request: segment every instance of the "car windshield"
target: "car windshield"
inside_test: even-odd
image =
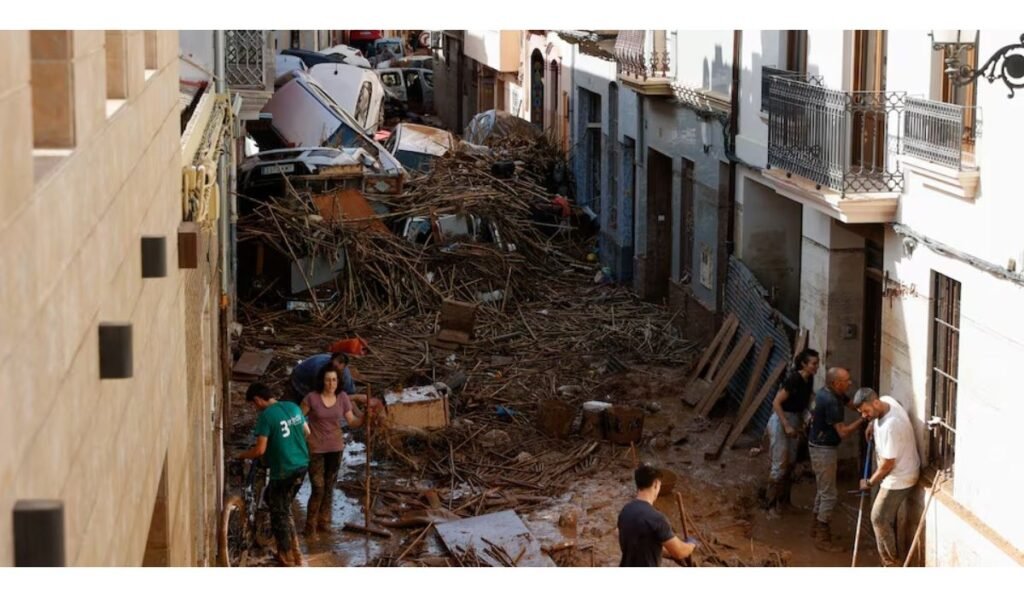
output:
[[[255,157],[262,161],[279,161],[295,159],[302,153],[298,151],[284,151],[282,152],[265,152],[257,154]]]
[[[312,150],[307,154],[311,157],[322,157],[333,158],[338,156],[342,153],[340,150],[325,148]]]

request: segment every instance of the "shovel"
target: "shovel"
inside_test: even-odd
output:
[[[864,499],[868,493],[865,491],[860,491],[860,499],[859,512],[857,522],[857,526],[853,551],[851,567],[856,567],[857,556],[862,525],[863,509]],[[869,478],[871,455],[873,444],[873,440],[869,440],[864,464],[863,479]]]

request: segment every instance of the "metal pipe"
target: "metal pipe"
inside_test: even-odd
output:
[[[219,159],[218,170],[218,186],[221,205],[219,212],[219,238],[220,250],[219,261],[221,277],[221,310],[220,319],[221,361],[225,366],[231,360],[227,358],[229,324],[225,319],[227,315],[226,307],[229,289],[228,254],[229,250],[228,225],[228,204],[230,192],[227,176],[227,157],[222,153]],[[223,427],[227,423],[224,410],[229,401],[230,383],[228,376],[224,375],[221,400],[222,415],[218,431],[219,455],[217,466],[217,492],[218,512],[222,512],[225,485],[224,480],[224,458]],[[214,30],[215,75],[214,86],[217,94],[227,93],[226,68],[225,34],[224,30]]]

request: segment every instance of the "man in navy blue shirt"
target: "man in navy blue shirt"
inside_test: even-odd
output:
[[[333,354],[329,353],[318,354],[305,359],[295,366],[291,374],[290,381],[285,398],[298,404],[315,387],[318,374],[323,367],[331,363],[342,373],[341,388],[348,396],[353,396],[356,392],[354,382],[348,366],[349,358],[347,354],[338,352]]]
[[[653,506],[660,492],[663,473],[658,469],[646,463],[633,472],[637,488],[636,497],[622,508],[618,518],[618,525],[619,542],[622,555],[620,563],[620,567],[659,567],[664,554],[681,565],[697,546],[693,541],[684,541],[675,535],[667,518]]]
[[[838,447],[843,439],[856,433],[863,423],[863,419],[859,418],[850,423],[844,423],[844,407],[850,407],[847,392],[851,384],[849,371],[840,367],[831,367],[826,373],[825,386],[816,392],[812,414],[812,419],[808,440],[811,463],[815,476],[817,489],[814,504],[814,520],[812,530],[816,548],[828,552],[841,552],[845,548],[834,543],[830,528],[830,524],[834,508],[838,500],[838,492],[836,483]]]

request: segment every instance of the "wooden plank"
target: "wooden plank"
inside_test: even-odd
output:
[[[719,457],[732,428],[732,423],[726,420],[723,420],[710,439],[704,450],[704,459],[707,461],[717,460]]]
[[[770,337],[766,339],[758,353],[744,394],[737,412],[738,416],[744,413],[752,400],[759,386],[761,376],[765,369],[772,350],[774,345],[774,340]]]
[[[748,334],[740,343],[735,351],[731,353],[724,366],[716,378],[708,396],[702,404],[698,411],[701,416],[707,416],[717,402],[719,398],[724,392],[732,377],[753,346],[754,340],[752,336]]]
[[[716,351],[725,334],[731,320],[736,317],[731,313],[722,324],[711,342],[706,348],[692,373],[686,385],[688,385],[701,376],[701,374],[710,361],[712,356]]]
[[[809,330],[801,329],[798,334],[797,341],[792,354],[793,360],[807,347],[809,339]]]
[[[738,328],[738,318],[732,317],[728,323],[727,331],[722,342],[717,350],[715,355],[710,363],[706,379],[712,380],[716,379],[716,374],[724,356]]]
[[[265,352],[261,351],[245,351],[234,365],[232,371],[232,378],[239,381],[254,381],[262,376],[271,362],[274,354],[272,351]]]
[[[731,449],[763,402],[770,390],[774,387],[778,380],[786,369],[786,361],[780,361],[772,371],[761,388],[758,393],[749,405],[746,411],[741,413],[725,445]]]

